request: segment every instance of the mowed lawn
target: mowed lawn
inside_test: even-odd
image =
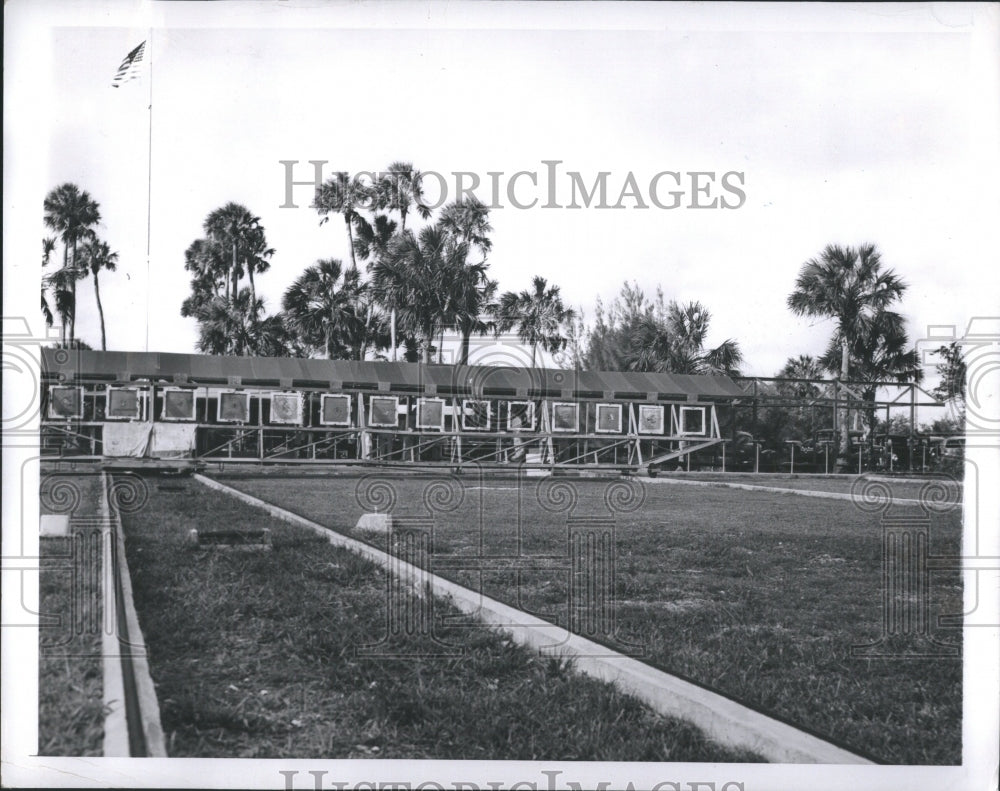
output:
[[[612,686],[577,674],[567,662],[531,654],[502,635],[481,627],[427,626],[440,643],[419,632],[390,638],[385,571],[350,551],[331,546],[325,539],[191,480],[147,479],[150,497],[141,511],[122,515],[137,611],[148,648],[169,755],[190,757],[479,759],[744,762],[759,758],[712,743],[691,725],[658,715]],[[188,531],[251,530],[270,529],[273,549],[200,549],[187,542]],[[433,616],[455,615],[438,602]]]
[[[860,511],[852,502],[713,487],[690,487],[633,479],[630,490],[617,480],[546,478],[402,475],[386,472],[334,476],[220,475],[219,480],[340,531],[351,532],[363,511],[389,507],[385,494],[392,491],[392,513],[398,518],[418,517],[433,526],[431,566],[438,573],[555,622],[567,625],[570,568],[558,559],[568,557],[568,520],[602,517],[615,525],[613,608],[616,623],[611,645],[640,647],[644,661],[686,677],[884,761],[899,764],[953,764],[961,762],[961,657],[928,656],[925,641],[890,642],[891,658],[859,656],[851,647],[875,643],[883,635],[882,542],[881,514]],[[937,627],[937,616],[961,612],[961,581],[958,572],[932,572],[929,599],[930,637],[960,649],[960,630]],[[929,544],[933,555],[958,555],[961,537],[960,508],[931,516]],[[539,570],[515,569],[518,557],[548,556]],[[920,508],[895,506],[890,516],[922,517]]]
[[[102,627],[101,577],[101,531],[99,521],[100,476],[93,475],[49,474],[42,477],[40,510],[42,514],[66,514],[70,516],[70,536],[40,538],[39,615],[39,672],[38,751],[40,755],[97,756],[102,755],[104,722],[101,631]]]

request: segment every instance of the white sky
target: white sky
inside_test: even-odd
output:
[[[44,192],[65,181],[75,182],[101,203],[101,234],[120,255],[120,272],[102,277],[109,348],[142,350],[148,289],[150,350],[193,351],[196,324],[178,313],[190,286],[182,255],[210,211],[232,199],[260,216],[277,255],[257,285],[273,312],[290,281],[319,257],[350,257],[340,217],[320,228],[305,188],[296,188],[298,210],[284,209],[283,159],[300,160],[296,178],[311,177],[310,159],[329,160],[325,172],[370,170],[401,158],[438,173],[543,171],[542,159],[557,159],[589,182],[606,170],[613,203],[630,170],[645,192],[650,178],[661,170],[744,172],[746,202],[739,210],[565,209],[495,209],[491,273],[505,290],[524,290],[536,272],[561,286],[565,300],[593,319],[595,298],[611,299],[625,280],[635,280],[651,294],[659,282],[668,298],[702,301],[713,314],[710,344],[734,336],[743,346],[748,374],[773,375],[789,355],[821,353],[833,325],[796,319],[784,305],[801,263],[830,243],[874,242],[911,287],[903,305],[914,341],[931,325],[965,325],[972,316],[997,313],[997,111],[996,8],[733,6],[546,6],[337,4],[316,8],[286,4],[88,4],[13,8],[30,34],[8,56],[7,82],[28,112],[8,120],[34,152],[17,230],[28,252],[14,265],[33,307]],[[111,89],[110,81],[123,56],[153,27],[153,98],[151,280],[146,281],[147,82]],[[92,286],[83,283],[76,333],[96,347],[100,336]],[[546,197],[522,179],[518,195]]]

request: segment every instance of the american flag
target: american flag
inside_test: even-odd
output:
[[[125,57],[118,69],[112,83],[113,87],[117,88],[124,83],[137,78],[140,76],[141,65],[144,59],[145,49],[145,40]]]

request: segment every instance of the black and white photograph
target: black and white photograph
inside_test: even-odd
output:
[[[4,787],[525,790],[768,791],[788,789],[996,788],[1000,738],[1000,49],[1000,4],[347,1],[11,0],[4,7],[4,149],[2,779]]]

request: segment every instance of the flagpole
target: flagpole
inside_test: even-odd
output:
[[[146,293],[146,308],[145,351],[149,352],[149,324],[150,280],[151,220],[151,172],[152,150],[152,102],[153,80],[153,32],[151,27],[148,35],[149,49],[149,93],[148,116],[148,143],[147,166],[147,240],[146,263],[147,282]]]

